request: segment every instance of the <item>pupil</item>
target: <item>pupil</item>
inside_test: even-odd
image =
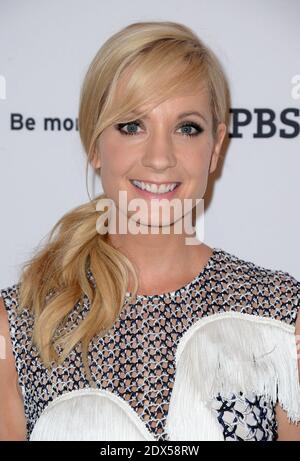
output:
[[[130,124],[128,125],[129,131],[134,131],[134,130],[135,125],[134,124]],[[134,127],[133,128],[133,129],[130,128]]]

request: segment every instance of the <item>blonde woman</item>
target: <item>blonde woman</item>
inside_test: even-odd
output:
[[[104,193],[64,215],[54,227],[47,242],[24,266],[18,283],[1,289],[0,331],[2,356],[0,362],[0,440],[193,440],[300,440],[300,400],[296,337],[299,332],[300,282],[287,272],[261,267],[218,248],[212,248],[200,241],[183,226],[181,232],[175,232],[175,224],[191,216],[194,225],[197,201],[203,198],[209,178],[220,160],[228,125],[229,93],[224,72],[216,56],[189,27],[173,22],[138,22],[125,27],[104,43],[91,63],[82,86],[79,115],[80,136],[87,155],[87,161],[101,177]],[[118,226],[122,221],[125,232],[110,226],[114,210]],[[162,214],[149,205],[165,203]],[[139,202],[139,215],[129,206]],[[186,201],[188,208],[178,207]],[[120,191],[128,201],[121,200]]]

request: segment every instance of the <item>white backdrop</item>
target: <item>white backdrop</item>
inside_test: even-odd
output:
[[[208,191],[209,203],[205,215],[205,243],[218,247],[265,267],[286,270],[300,280],[299,249],[298,237],[300,224],[299,207],[300,185],[299,118],[300,100],[300,2],[296,0],[184,0],[131,0],[127,2],[120,0],[103,1],[99,0],[0,0],[0,166],[1,170],[0,193],[1,205],[0,288],[17,282],[20,266],[63,214],[78,205],[88,201],[85,185],[85,157],[77,130],[47,131],[43,129],[43,117],[54,117],[75,119],[78,115],[79,89],[89,63],[100,46],[108,37],[129,23],[146,20],[169,20],[181,22],[191,27],[217,54],[226,70],[231,88],[232,108],[244,108],[252,114],[252,122],[238,130],[243,137],[231,139],[223,166],[218,172],[212,189]],[[275,133],[272,137],[260,138],[252,137],[257,130],[257,109],[271,109],[275,114]],[[12,130],[11,115],[15,113],[35,120],[35,129]],[[295,111],[287,116],[296,122],[294,128],[281,121],[281,113],[288,108]],[[101,190],[101,184],[94,185],[91,173],[89,190],[93,196]],[[289,138],[280,137],[280,129],[295,135]]]

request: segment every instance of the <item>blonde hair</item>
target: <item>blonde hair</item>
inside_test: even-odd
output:
[[[91,385],[94,385],[88,365],[88,349],[90,341],[96,335],[102,336],[113,326],[124,304],[130,273],[134,282],[132,294],[134,300],[138,289],[138,282],[135,267],[126,256],[107,243],[107,235],[99,233],[96,223],[100,213],[96,211],[96,203],[107,196],[102,194],[66,213],[54,226],[45,245],[29,260],[25,262],[20,278],[19,304],[21,309],[27,307],[34,315],[33,340],[45,365],[51,368],[51,360],[60,365],[79,342],[82,346],[84,368]],[[169,21],[132,23],[109,38],[101,47],[90,64],[81,88],[79,112],[79,130],[82,143],[87,155],[87,168],[95,153],[96,141],[104,129],[112,124],[123,121],[142,104],[156,104],[170,97],[195,87],[200,84],[205,84],[209,94],[212,117],[212,131],[215,136],[218,123],[228,123],[229,92],[225,74],[220,63],[214,54],[191,29],[184,25]],[[77,301],[82,302],[84,294],[88,297],[90,304],[89,312],[76,328],[58,335],[59,327],[64,326]],[[122,104],[118,103],[115,96],[118,83],[128,69],[134,69],[122,92]],[[93,284],[87,276],[89,270],[92,274]]]

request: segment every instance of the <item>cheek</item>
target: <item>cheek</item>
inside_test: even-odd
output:
[[[205,192],[207,188],[208,180],[208,168],[203,168],[203,165],[201,165],[198,170],[194,172],[193,179],[193,187],[192,185],[193,192],[191,193],[194,198],[200,199],[204,197]]]
[[[132,166],[133,157],[130,153],[128,149],[111,137],[107,136],[99,143],[99,149],[101,161],[101,182],[104,193],[109,197],[117,201],[119,190],[124,189],[124,178],[128,176],[128,172]]]
[[[188,178],[190,179],[190,183],[193,190],[192,195],[196,198],[203,198],[206,190],[208,181],[211,156],[211,143],[204,143],[201,147],[191,152],[189,158],[186,158],[184,167]]]
[[[203,142],[202,144],[191,150],[187,153],[189,154],[184,157],[184,165],[186,170],[191,178],[195,178],[197,181],[202,180],[206,177],[208,173],[211,156],[211,147],[209,143]]]
[[[132,161],[132,157],[128,148],[116,141],[111,139],[105,139],[100,145],[99,150],[100,150],[102,170],[104,175],[116,177],[126,173]]]

